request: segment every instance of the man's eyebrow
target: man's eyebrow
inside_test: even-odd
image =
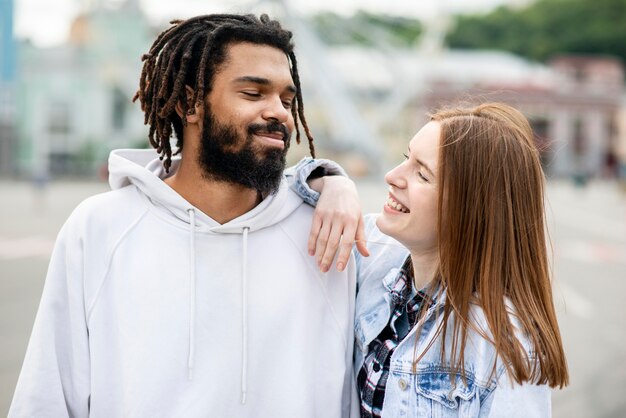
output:
[[[234,82],[237,83],[252,83],[265,86],[268,86],[272,84],[271,80],[265,78],[253,76],[243,76],[235,79]],[[286,89],[290,92],[295,94],[297,91],[295,85],[289,85]]]

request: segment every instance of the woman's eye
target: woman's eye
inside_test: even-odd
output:
[[[243,91],[242,93],[247,96],[252,97],[260,97],[261,95],[261,94],[257,92],[253,92]]]
[[[406,154],[404,153],[402,154],[405,160],[406,160],[410,157]]]
[[[283,106],[287,109],[291,109],[292,106],[292,102],[290,101],[283,101]]]
[[[427,178],[419,171],[418,170],[418,175],[423,181],[428,182],[429,182],[428,178]]]

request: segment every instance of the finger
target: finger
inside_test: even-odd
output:
[[[315,254],[318,266],[323,271],[321,267],[323,255],[324,255],[331,231],[331,226],[330,222],[323,222],[315,244],[316,248],[315,250]]]
[[[339,252],[337,258],[337,262],[336,266],[338,271],[343,271],[347,263],[351,253],[355,238],[355,234],[357,229],[354,224],[349,224],[344,230],[341,238],[341,242],[339,248]]]
[[[368,250],[366,246],[366,239],[364,229],[364,220],[361,214],[357,229],[355,238],[356,242],[356,247],[360,254],[366,257],[370,255]]]
[[[316,251],[316,245],[319,234],[322,227],[322,222],[321,217],[316,214],[314,214],[310,232],[308,240],[308,252],[310,256],[315,255]]]
[[[320,267],[321,272],[327,272],[330,268],[340,243],[343,227],[335,225],[333,225],[327,242],[326,247],[321,260]]]

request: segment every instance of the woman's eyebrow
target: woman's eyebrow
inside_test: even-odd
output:
[[[434,173],[426,163],[419,159],[415,157],[412,157],[419,165],[423,167],[433,176],[434,176]],[[411,156],[411,151],[410,146],[407,147],[408,153],[408,155]]]

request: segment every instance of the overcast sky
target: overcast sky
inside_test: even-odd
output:
[[[520,3],[528,0],[286,0],[295,11],[305,14],[323,10],[328,10],[343,14],[350,14],[354,11],[360,9],[403,16],[429,17],[436,13],[440,9],[455,11],[484,11],[503,3]],[[29,38],[38,45],[47,46],[61,43],[67,36],[69,21],[89,4],[100,2],[119,3],[125,0],[15,0],[15,32],[19,38]],[[152,21],[157,22],[169,20],[176,17],[182,17],[217,12],[246,12],[251,5],[260,2],[252,0],[140,0],[143,9]]]

